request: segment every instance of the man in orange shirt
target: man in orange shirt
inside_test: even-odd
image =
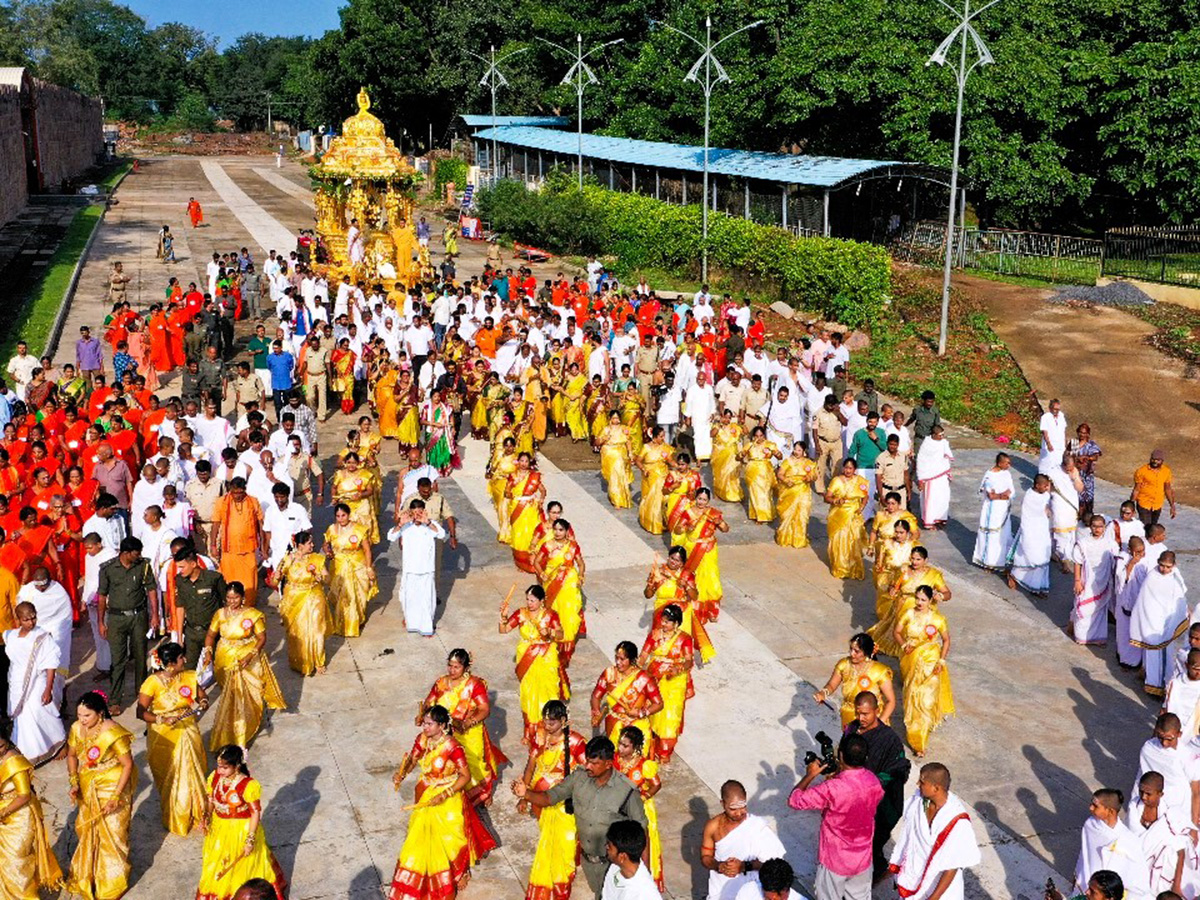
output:
[[[1171,469],[1165,465],[1163,450],[1157,448],[1152,452],[1148,464],[1140,467],[1134,472],[1134,485],[1130,498],[1134,503],[1139,517],[1146,527],[1158,523],[1165,502],[1170,504],[1170,518],[1176,518],[1176,503],[1173,487]]]
[[[264,549],[263,512],[257,499],[246,494],[246,479],[239,476],[231,480],[229,493],[221,497],[215,504],[210,547],[226,582],[238,581],[244,585],[247,605],[255,606],[258,575],[258,553]]]

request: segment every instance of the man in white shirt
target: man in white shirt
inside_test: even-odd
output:
[[[735,895],[734,900],[804,900],[804,898],[791,887],[795,878],[794,871],[784,858],[774,858],[763,862],[760,868],[758,881],[750,881],[744,884]]]
[[[97,495],[94,514],[84,523],[81,530],[84,536],[95,533],[99,535],[105,548],[117,552],[122,541],[128,534],[125,518],[117,514],[118,505],[116,498],[105,492]]]
[[[211,259],[206,265],[206,271],[209,296],[216,298],[216,284],[220,273],[219,254],[214,252]]]
[[[428,355],[425,361],[420,367],[417,377],[417,384],[422,397],[428,397],[440,378],[446,374],[446,367],[438,357],[438,352],[434,347],[430,347]]]
[[[628,324],[612,341],[611,352],[615,372],[620,372],[622,365],[629,365],[632,371],[634,355],[638,347],[638,340],[637,333],[632,324]]]
[[[711,300],[712,296],[709,290],[709,285],[705,282],[693,296],[693,308],[702,302],[711,306]],[[680,315],[681,321],[685,310],[680,310],[677,306],[676,312]]]
[[[102,565],[118,555],[117,549],[106,546],[103,537],[96,532],[85,530],[83,539],[84,557],[84,576],[81,600],[88,609],[95,650],[95,665],[98,676],[107,677],[111,668],[111,653],[107,639],[100,635],[99,626],[99,618],[96,612],[99,572]]]
[[[702,325],[706,322],[713,320],[715,318],[716,312],[711,303],[711,296],[706,292],[696,294],[696,301],[692,309],[692,313],[698,325]]]
[[[833,379],[837,366],[845,366],[848,371],[850,355],[848,349],[843,345],[841,332],[834,332],[831,336],[831,345],[825,353],[826,361],[824,370],[827,379]]]
[[[24,400],[26,387],[31,380],[33,370],[39,366],[39,360],[28,353],[28,346],[24,340],[17,343],[17,354],[11,358],[6,368],[6,372],[12,380],[13,390],[18,399]]]
[[[656,423],[664,428],[666,442],[673,445],[678,432],[681,415],[681,408],[683,396],[683,390],[677,380],[674,372],[668,368],[664,370],[663,376],[664,380],[663,393],[659,396],[656,417]]]
[[[401,512],[397,533],[402,545],[401,577],[398,591],[407,630],[428,637],[434,634],[434,616],[437,602],[436,567],[436,542],[446,538],[446,530],[427,515],[424,501],[418,498],[410,501],[409,509]]]
[[[1061,463],[1063,453],[1066,447],[1067,420],[1062,412],[1060,400],[1056,398],[1050,401],[1048,411],[1042,415],[1039,425],[1041,440],[1038,471],[1044,475]]]
[[[620,819],[610,824],[607,830],[606,855],[611,865],[605,875],[601,892],[601,900],[663,900],[652,875],[641,859],[647,844],[646,831],[640,823],[629,819]]]
[[[276,569],[285,555],[295,535],[312,528],[311,519],[303,506],[291,500],[291,490],[285,483],[275,483],[271,490],[273,502],[264,506],[263,528],[268,546],[267,568]]]
[[[600,276],[603,271],[603,265],[594,257],[589,257],[586,268],[589,288],[589,292],[593,293],[596,291]]]

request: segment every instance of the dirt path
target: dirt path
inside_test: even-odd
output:
[[[1131,484],[1133,471],[1147,459],[1152,448],[1162,447],[1175,474],[1175,486],[1183,503],[1200,491],[1200,471],[1185,464],[1200,437],[1200,382],[1194,369],[1153,349],[1142,340],[1155,329],[1135,316],[1113,308],[1078,309],[1045,302],[1051,292],[957,273],[953,286],[986,304],[997,333],[1005,341],[1044,406],[1057,396],[1072,427],[1086,420],[1104,453],[1096,474],[1121,484]]]

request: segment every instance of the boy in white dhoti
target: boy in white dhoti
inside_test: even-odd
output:
[[[945,524],[948,519],[950,504],[951,466],[954,456],[948,441],[944,438],[944,429],[936,424],[927,440],[923,441],[917,455],[916,472],[921,498],[921,519],[923,528],[936,528]]]
[[[942,900],[964,900],[963,869],[980,864],[981,858],[978,844],[965,804],[949,790],[951,778],[948,769],[940,763],[926,763],[920,770],[918,788],[906,805],[902,821],[902,829],[892,852],[889,870],[895,874],[897,888],[907,900],[925,900],[937,890]],[[932,820],[928,813],[931,808],[934,812]]]
[[[1188,657],[1192,649],[1200,649],[1200,622],[1194,622],[1189,627],[1186,637],[1186,643],[1178,649],[1176,653],[1172,677],[1186,676]],[[1196,614],[1192,613],[1194,619]]]
[[[1074,565],[1074,603],[1071,613],[1073,638],[1077,643],[1107,645],[1109,598],[1112,591],[1114,566],[1119,550],[1119,545],[1113,532],[1108,528],[1103,516],[1092,515],[1088,531],[1077,537],[1072,553]]]
[[[1145,682],[1144,691],[1153,696],[1163,696],[1173,654],[1172,646],[1188,627],[1189,622],[1185,583],[1181,574],[1176,568],[1175,554],[1170,550],[1159,554],[1157,567],[1146,575],[1132,610],[1130,626],[1131,643],[1144,651]]]
[[[1049,589],[1049,569],[1052,553],[1052,541],[1050,495],[1051,482],[1047,476],[1039,474],[1022,499],[1020,526],[1009,551],[1007,583],[1010,589],[1016,590],[1019,585],[1034,594],[1045,595]]]
[[[407,630],[430,638],[434,632],[434,615],[437,602],[436,541],[445,539],[446,533],[440,524],[429,519],[423,500],[415,499],[410,502],[409,509],[399,515],[398,536],[402,543],[402,562],[399,592]]]
[[[764,819],[748,812],[745,788],[739,782],[730,780],[721,786],[722,813],[710,819],[704,827],[700,853],[702,865],[710,871],[707,900],[733,900],[744,886],[758,881],[758,870],[764,861],[784,856],[785,850],[781,842]]]
[[[1162,709],[1178,716],[1181,724],[1181,734],[1185,741],[1197,736],[1200,731],[1200,649],[1189,649],[1187,652],[1184,675],[1174,674],[1167,686]]]
[[[1163,807],[1185,821],[1191,821],[1192,782],[1200,781],[1200,766],[1195,757],[1196,745],[1181,736],[1179,717],[1172,713],[1161,713],[1157,719],[1153,736],[1144,743],[1139,753],[1138,767],[1134,778],[1135,796],[1140,777],[1148,772],[1158,772],[1164,778],[1164,790]]]
[[[65,740],[66,732],[58,711],[54,687],[58,668],[61,663],[58,645],[53,635],[37,626],[37,611],[32,603],[22,602],[15,609],[18,627],[4,632],[2,638],[10,664],[8,682],[8,713],[13,722],[13,740],[22,754],[32,762],[36,763],[58,752]]]
[[[1138,797],[1131,802],[1127,816],[1127,827],[1140,840],[1149,871],[1149,896],[1153,897],[1164,891],[1173,891],[1183,897],[1182,883],[1185,867],[1195,868],[1196,852],[1190,836],[1195,829],[1187,826],[1190,820],[1181,823],[1159,803],[1163,796],[1163,778],[1158,772],[1147,772],[1138,781]]]
[[[1149,871],[1139,838],[1120,820],[1120,810],[1123,803],[1123,793],[1114,789],[1102,789],[1094,792],[1089,810],[1090,815],[1083,825],[1081,837],[1081,849],[1075,871],[1075,893],[1085,892],[1093,874],[1102,870],[1112,871],[1120,876],[1125,886],[1127,900],[1147,900],[1149,888]]]
[[[1120,553],[1116,563],[1114,577],[1114,593],[1116,597],[1115,611],[1118,659],[1120,667],[1130,670],[1139,668],[1143,660],[1142,650],[1131,643],[1130,628],[1132,610],[1147,569],[1139,564],[1146,554],[1145,541],[1142,537],[1133,536],[1129,540],[1126,548]]]
[[[16,598],[18,603],[25,602],[31,603],[35,608],[39,627],[50,634],[58,648],[60,667],[54,683],[54,700],[56,707],[61,705],[66,674],[70,664],[73,622],[73,608],[68,594],[62,585],[50,579],[49,570],[39,566],[33,573],[33,580],[20,589]]]

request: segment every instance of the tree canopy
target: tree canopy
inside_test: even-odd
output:
[[[949,164],[956,94],[952,71],[925,63],[955,22],[938,0],[728,0],[499,0],[438,4],[399,0],[346,0],[338,28],[316,39],[244,35],[220,52],[211,37],[176,23],[151,29],[135,14],[109,0],[13,0],[0,10],[0,64],[31,65],[40,77],[103,96],[112,116],[143,120],[204,107],[246,129],[264,127],[269,94],[275,115],[306,127],[335,126],[352,111],[358,86],[366,85],[391,133],[423,146],[430,125],[440,141],[457,115],[491,107],[479,55],[529,48],[502,66],[508,82],[498,93],[503,113],[574,112],[574,89],[560,83],[571,60],[537,37],[568,47],[624,39],[589,59],[602,82],[585,93],[585,129],[622,136],[695,142],[702,136],[702,92],[685,78],[699,48],[659,22],[699,35],[709,14],[717,37],[759,18],[764,24],[722,45],[717,55],[732,79],[712,94],[712,140],[714,145]],[[1191,119],[1200,97],[1200,0],[1002,0],[975,23],[995,56],[995,64],[975,71],[966,90],[962,165],[976,210],[990,224],[1041,229],[1079,230],[1119,224],[1190,220],[1200,187],[1200,141]]]

